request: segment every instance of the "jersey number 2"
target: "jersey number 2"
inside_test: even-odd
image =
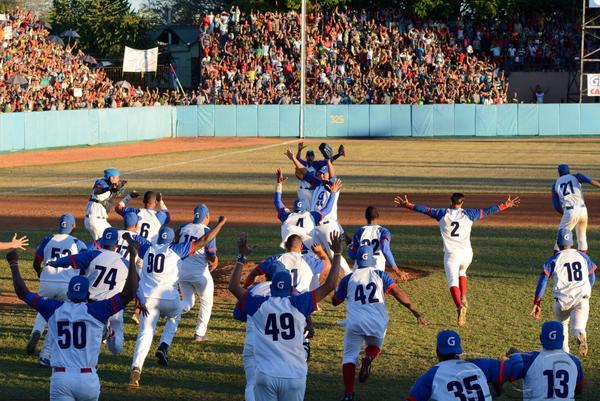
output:
[[[454,221],[452,222],[451,223],[452,228],[451,233],[451,237],[459,237],[459,233],[457,232],[460,226],[459,222]]]

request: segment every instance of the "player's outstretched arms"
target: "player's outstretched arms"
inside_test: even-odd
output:
[[[422,313],[418,312],[412,304],[406,293],[396,285],[390,288],[390,293],[396,300],[410,311],[417,320],[419,324],[424,325],[428,325],[429,323]]]
[[[338,281],[341,262],[341,257],[344,241],[343,236],[338,232],[332,232],[330,235],[330,247],[334,254],[332,267],[324,284],[318,287],[315,291],[315,297],[317,302],[319,302],[335,289]]]
[[[292,162],[294,166],[298,169],[304,169],[305,167],[298,159],[290,149],[287,149],[286,153],[285,151],[285,154]]]
[[[241,301],[246,294],[246,290],[242,287],[241,282],[241,278],[242,272],[246,259],[252,252],[253,247],[249,247],[247,241],[247,233],[241,233],[238,242],[238,258],[231,275],[228,286],[229,291],[239,300]]]
[[[203,248],[216,238],[225,224],[227,220],[227,218],[223,216],[219,216],[217,225],[208,232],[198,239],[191,244],[192,248],[192,254],[199,250]]]
[[[134,299],[136,295],[138,287],[138,278],[136,266],[136,259],[138,251],[139,244],[133,241],[129,242],[128,240],[129,264],[129,269],[127,278],[123,289],[120,295],[120,299],[124,306]]]
[[[0,242],[0,250],[17,249],[25,250],[26,248],[29,244],[29,240],[27,236],[23,236],[19,238],[17,238],[17,234],[15,232],[12,239],[10,242]]]
[[[303,141],[302,141],[298,143],[297,148],[296,157],[297,159],[301,159],[302,157],[302,150],[306,148],[308,146],[305,146]]]
[[[592,179],[591,178],[590,183],[592,186],[600,188],[600,181]]]
[[[517,196],[513,198],[511,198],[511,195],[508,195],[508,197],[506,201],[501,204],[505,206],[505,209],[516,207],[518,207],[521,201],[519,196]]]
[[[13,283],[14,289],[16,294],[18,298],[24,301],[26,296],[30,292],[26,284],[20,274],[18,263],[19,259],[19,256],[16,250],[13,250],[6,255],[6,259],[10,267]]]

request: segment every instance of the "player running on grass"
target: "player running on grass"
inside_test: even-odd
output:
[[[378,356],[382,348],[389,318],[385,298],[390,293],[398,302],[411,311],[419,323],[425,325],[429,323],[414,307],[405,293],[396,284],[387,273],[376,266],[377,262],[373,254],[373,248],[369,245],[361,245],[356,252],[356,258],[357,268],[341,280],[332,299],[333,306],[337,306],[346,301],[347,311],[342,368],[344,384],[344,394],[343,401],[352,401],[354,397],[354,385],[356,365],[361,348],[365,344],[365,355],[362,360],[359,376],[359,382],[365,382],[370,374],[372,361]]]
[[[431,208],[426,206],[412,204],[407,197],[396,196],[394,200],[395,206],[426,214],[439,222],[440,230],[444,245],[444,266],[449,285],[452,298],[457,308],[458,325],[462,326],[466,323],[467,301],[467,281],[466,272],[473,259],[473,253],[470,240],[471,230],[473,223],[483,218],[519,205],[520,197],[511,198],[510,194],[505,202],[485,208],[469,209],[463,209],[465,195],[455,192],[451,197],[451,208]]]

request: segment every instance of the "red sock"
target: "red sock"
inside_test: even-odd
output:
[[[380,354],[381,350],[379,347],[372,345],[370,345],[365,348],[365,355],[371,359],[372,360],[373,360]]]
[[[461,296],[466,297],[467,293],[467,277],[465,276],[460,276],[459,279],[459,283]]]
[[[457,307],[457,308],[461,306],[462,306],[462,304],[459,287],[453,286],[450,288],[451,295],[454,302]]]
[[[347,363],[342,366],[345,394],[354,394],[354,387],[355,375],[356,365],[351,363]]]
[[[588,254],[588,250],[587,249],[585,250],[581,250],[579,251],[585,254]]]

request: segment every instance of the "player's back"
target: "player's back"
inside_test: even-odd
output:
[[[181,267],[180,274],[183,278],[184,275],[201,275],[208,266],[208,258],[206,252],[206,247],[203,247],[195,252],[193,255],[183,260]],[[210,228],[202,224],[189,223],[181,227],[179,235],[179,243],[182,244],[196,241],[211,230]],[[208,247],[214,246],[216,244],[216,240],[214,240]]]
[[[330,211],[327,215],[322,217],[325,223],[329,219],[337,221],[338,217],[337,212],[337,205],[339,198],[339,192],[332,193],[323,185],[319,185],[314,189],[311,205],[311,211],[317,212],[321,212],[326,206],[330,196],[334,197],[334,203]]]
[[[384,271],[386,262],[385,257],[381,249],[382,238],[388,230],[381,226],[376,224],[369,224],[360,228],[355,235],[355,237],[358,241],[357,246],[368,245],[373,248],[373,256],[376,262],[376,268]]]
[[[479,401],[492,401],[492,399],[486,377],[483,371],[475,364],[464,360],[456,359],[442,361],[435,366],[436,370],[432,383],[431,400],[436,401],[476,400]]]
[[[295,227],[291,230],[302,230],[303,233],[310,236],[315,227],[314,219],[310,211],[306,211],[302,212],[291,212],[283,223],[281,227],[282,234],[282,238],[287,237],[287,231],[290,231],[290,227]]]
[[[464,209],[446,209],[445,215],[439,220],[440,230],[442,236],[444,247],[444,251],[447,253],[453,253],[471,249],[470,235],[473,222]]]
[[[55,234],[47,237],[48,241],[44,247],[41,255],[43,268],[40,277],[40,281],[55,282],[68,282],[73,276],[78,275],[78,272],[70,267],[58,267],[58,268],[46,266],[47,262],[55,260],[62,257],[69,256],[79,253],[80,249],[85,246],[76,238],[68,234]]]
[[[139,285],[145,297],[165,299],[177,299],[179,296],[177,283],[179,279],[179,272],[181,265],[181,257],[171,248],[170,244],[156,245],[158,244],[152,244],[145,253],[143,259],[143,266],[141,272]]]
[[[578,374],[578,367],[575,361],[576,357],[559,349],[557,350],[546,350],[536,351],[528,355],[530,358],[534,358],[526,373],[524,378],[523,395],[523,400],[530,401],[569,400],[574,400]]]
[[[566,174],[557,179],[554,184],[554,192],[558,195],[560,203],[563,209],[567,209],[575,207],[580,207],[585,205],[582,186],[576,175],[570,174]]]
[[[265,281],[257,283],[248,289],[249,296],[254,296],[267,297],[271,295],[270,286],[270,282]],[[246,324],[246,331],[245,348],[249,347],[253,347],[254,341],[255,331],[256,329],[252,319],[247,319]]]
[[[158,237],[158,233],[162,225],[161,221],[157,217],[158,212],[152,209],[144,208],[140,208],[137,214],[140,218],[139,223],[138,222],[140,228],[139,231],[140,235],[145,238],[152,242],[156,242]]]
[[[122,291],[128,274],[128,264],[119,253],[106,249],[87,251],[88,252],[94,252],[96,255],[90,262],[85,274],[90,283],[90,299],[96,301],[110,298]]]
[[[346,304],[348,315],[347,313],[346,324],[349,329],[355,329],[367,335],[380,336],[385,332],[389,319],[388,313],[385,302],[386,292],[385,294],[384,283],[381,274],[386,274],[373,267],[366,267],[364,268],[358,268],[352,272],[348,282]]]
[[[588,277],[590,266],[592,269],[595,267],[587,255],[575,249],[564,249],[552,257],[545,267],[545,272],[549,267],[554,280],[553,295],[558,301],[564,309],[568,309],[577,303],[582,297],[591,295],[591,285]]]
[[[304,255],[294,252],[289,252],[281,255],[276,259],[284,264],[286,268],[290,273],[292,277],[292,288],[300,293],[305,292],[310,290],[310,287],[314,274],[313,270],[306,260],[306,258],[313,258],[312,256]]]
[[[102,203],[105,202],[111,198],[112,192],[108,190],[99,194],[95,194],[95,190],[105,189],[109,186],[104,179],[98,179],[95,183],[91,193],[89,199],[86,209],[86,216],[98,217],[103,218],[107,218],[108,216],[107,212]]]

